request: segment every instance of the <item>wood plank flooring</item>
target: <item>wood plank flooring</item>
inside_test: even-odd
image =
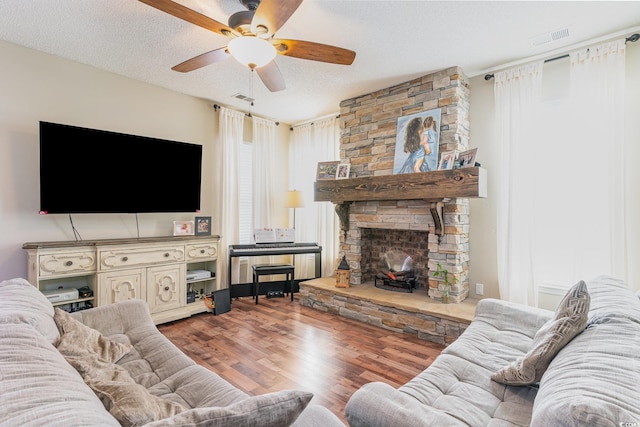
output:
[[[287,389],[300,389],[314,393],[313,402],[327,407],[346,424],[344,409],[347,401],[354,391],[370,381],[383,381],[397,388],[428,367],[444,346],[425,341],[411,335],[394,332],[302,306],[296,300],[292,302],[287,298],[262,298],[257,306],[250,297],[233,300],[231,312],[216,316],[206,313],[158,326],[161,332],[197,363],[207,367],[250,395],[254,395]]]

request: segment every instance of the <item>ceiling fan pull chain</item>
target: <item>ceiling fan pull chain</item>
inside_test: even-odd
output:
[[[251,70],[250,79],[250,96],[251,100],[249,108],[249,116],[251,116],[251,107],[253,107],[255,98],[254,97],[254,87],[253,89],[254,83],[254,76],[255,70],[253,66],[250,70]]]

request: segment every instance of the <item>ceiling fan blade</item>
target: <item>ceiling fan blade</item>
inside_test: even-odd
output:
[[[323,62],[345,65],[352,65],[356,55],[354,51],[333,46],[313,42],[297,40],[274,39],[271,41],[278,53],[286,56],[290,56],[302,59],[313,60]]]
[[[237,34],[235,31],[226,25],[171,0],[138,0],[150,6],[191,23],[214,32],[224,35],[233,34]]]
[[[181,63],[173,67],[172,66],[172,70],[182,72],[189,72],[198,69],[216,62],[219,62],[231,56],[227,51],[225,46],[218,49],[202,54]]]
[[[271,92],[283,91],[286,87],[283,77],[275,61],[272,60],[267,64],[261,67],[255,69],[259,76],[262,81],[265,85]]]
[[[297,9],[303,0],[262,0],[256,10],[251,23],[251,29],[254,34],[261,34],[261,30],[266,32],[267,36],[270,37],[284,24]]]

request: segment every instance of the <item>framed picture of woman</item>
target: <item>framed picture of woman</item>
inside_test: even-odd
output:
[[[438,161],[441,114],[442,109],[438,108],[405,116],[399,117],[397,121],[396,142],[394,157],[393,174],[399,174],[434,171],[438,169]]]

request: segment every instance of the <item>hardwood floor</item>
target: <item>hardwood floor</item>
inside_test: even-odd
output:
[[[197,363],[208,368],[249,394],[254,395],[287,389],[300,389],[314,393],[313,402],[327,407],[346,423],[344,409],[350,395],[366,383],[380,380],[397,388],[426,368],[442,350],[443,346],[421,340],[414,336],[394,332],[302,306],[296,300],[292,302],[287,298],[262,298],[257,306],[249,296],[232,301],[232,311],[218,316],[208,313],[157,326],[160,331]]]

